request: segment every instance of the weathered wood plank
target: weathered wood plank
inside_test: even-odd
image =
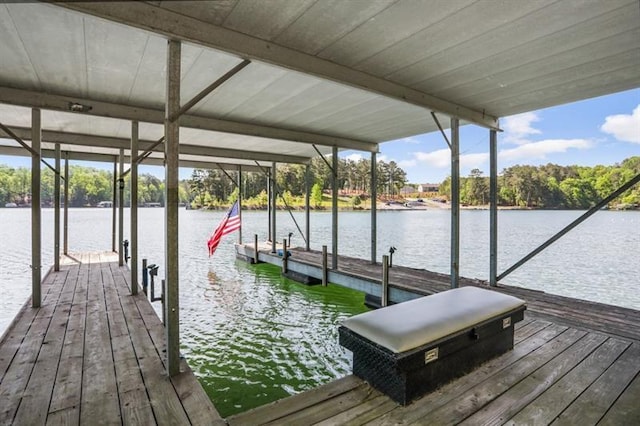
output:
[[[354,407],[381,395],[382,394],[364,382],[361,385],[350,391],[334,397],[286,416],[270,422],[259,421],[259,424],[272,426],[286,424],[293,424],[307,425],[316,423]]]
[[[549,388],[588,356],[606,340],[605,336],[593,333],[589,333],[573,345],[491,402],[464,420],[460,425],[470,426],[479,424],[488,425],[500,425]]]
[[[636,376],[640,370],[640,343],[634,343],[618,358],[614,364],[610,367],[562,413],[553,424],[557,426],[595,423],[603,417],[629,384]]]
[[[361,425],[384,414],[397,406],[396,403],[383,394],[378,396],[337,414],[315,424],[318,426],[349,425]]]
[[[511,387],[545,364],[579,340],[587,333],[570,328],[543,346],[532,352],[513,365],[500,371],[486,380],[473,387],[455,399],[431,412],[421,419],[418,423],[439,424],[457,424],[505,392]]]
[[[100,258],[91,254],[91,263],[89,267],[89,273],[84,351],[84,358],[81,405],[81,424],[121,424],[121,419],[111,346],[111,338],[109,332],[101,271],[98,265],[93,263]]]
[[[299,411],[348,392],[363,384],[362,380],[352,375],[350,375],[306,392],[303,394],[291,396],[228,418],[227,421],[230,426],[253,425],[263,422],[269,422],[278,420],[288,415]]]
[[[373,425],[390,425],[418,421],[436,409],[459,398],[478,384],[492,377],[507,368],[515,365],[522,359],[537,351],[549,342],[565,332],[567,328],[562,326],[552,325],[541,330],[515,346],[513,350],[489,361],[470,373],[447,384],[435,391],[424,396],[415,402],[410,407],[399,407],[369,423]],[[520,331],[516,329],[516,334]]]
[[[579,365],[513,417],[506,425],[514,426],[526,423],[533,425],[548,425],[576,398],[612,364],[629,345],[630,343],[611,338],[593,352]]]
[[[620,397],[609,410],[603,418],[598,424],[598,426],[616,426],[625,424],[634,425],[640,424],[640,374],[638,374]]]

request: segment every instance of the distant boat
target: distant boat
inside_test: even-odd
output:
[[[112,206],[112,201],[102,201],[97,204],[97,207],[104,208],[111,208]]]
[[[11,202],[7,203],[5,205],[6,208],[16,208],[19,206],[15,203]]]

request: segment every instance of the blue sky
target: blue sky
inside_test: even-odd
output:
[[[552,163],[563,165],[612,165],[632,156],[640,155],[640,89],[624,92],[504,118],[500,119],[500,126],[505,131],[498,134],[498,171],[517,164],[538,165]],[[441,134],[436,132],[381,144],[379,159],[396,162],[406,171],[409,182],[414,183],[442,182],[450,173],[450,154],[449,149]],[[488,175],[489,169],[489,130],[470,125],[460,128],[461,175],[466,176],[472,168],[478,168]],[[345,154],[354,159],[361,158],[363,154],[352,152]]]
[[[504,118],[499,123],[504,132],[498,134],[498,171],[516,164],[539,165],[549,163],[564,165],[612,165],[634,155],[640,155],[640,88],[615,94]],[[441,182],[450,174],[450,156],[448,147],[439,132],[435,132],[381,144],[378,159],[397,162],[406,172],[410,183],[422,183]],[[472,168],[480,168],[487,176],[489,169],[488,153],[489,145],[489,130],[469,125],[460,128],[461,175],[466,176]],[[0,156],[0,163],[16,167],[30,167],[30,158],[20,157]],[[161,177],[165,174],[161,167],[141,166],[140,173],[150,173]],[[344,151],[340,156],[356,159],[369,155],[367,153]],[[87,162],[81,164],[112,170],[112,164]],[[181,169],[180,178],[188,178],[191,174],[191,169]]]

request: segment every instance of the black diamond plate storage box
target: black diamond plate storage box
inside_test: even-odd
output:
[[[404,352],[397,353],[368,339],[344,326],[339,327],[339,343],[353,352],[353,374],[363,379],[398,403],[404,405],[455,378],[463,376],[484,362],[508,351],[514,347],[514,324],[524,318],[525,305],[504,313],[436,340]]]

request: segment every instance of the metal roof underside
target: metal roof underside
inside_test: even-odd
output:
[[[225,0],[215,1],[94,2],[59,4],[25,3],[0,3],[0,121],[28,139],[32,107],[43,108],[43,140],[53,143],[73,139],[63,150],[112,155],[128,144],[132,119],[140,122],[140,139],[152,143],[163,135],[167,38],[182,39],[181,101],[182,105],[245,59],[252,62],[211,93],[181,118],[181,159],[185,162],[268,164],[276,158],[298,163],[317,155],[313,143],[325,154],[333,147],[376,152],[378,143],[437,130],[429,112],[436,111],[444,127],[449,127],[448,116],[458,116],[462,122],[495,128],[500,117],[640,87],[640,6],[638,0],[423,1],[413,0],[270,0]],[[92,107],[86,114],[69,112],[70,103]],[[14,143],[0,142],[8,153]],[[162,152],[151,154],[160,163]]]

